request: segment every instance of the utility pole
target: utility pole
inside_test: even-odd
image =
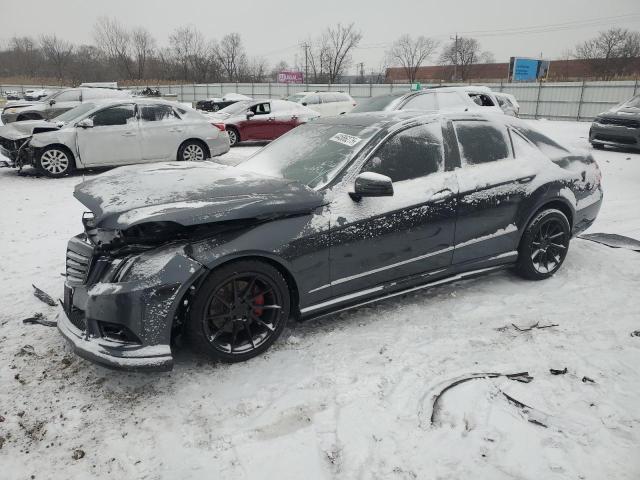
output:
[[[362,62],[356,64],[359,68],[359,73],[361,82],[364,82],[364,63]]]
[[[457,74],[458,54],[458,36],[456,32],[455,37],[450,37],[451,40],[455,40],[454,47],[454,55],[455,53],[454,62],[454,73],[453,80],[456,81],[457,79]]]
[[[305,54],[305,77],[304,79],[306,84],[308,85],[308,50],[309,46],[306,42],[302,44],[304,45],[303,46]]]

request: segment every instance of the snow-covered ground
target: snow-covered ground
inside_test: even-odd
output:
[[[575,238],[563,268],[551,279],[533,284],[505,272],[441,287],[304,324],[292,326],[266,355],[239,365],[217,365],[179,349],[174,371],[168,374],[138,374],[109,371],[74,357],[55,329],[21,322],[39,311],[52,320],[58,311],[33,298],[31,283],[60,296],[67,238],[79,231],[82,207],[70,194],[82,175],[56,180],[17,175],[12,169],[0,170],[0,479],[73,479],[102,478],[187,479],[217,478],[366,479],[635,479],[640,478],[640,338],[630,334],[640,328],[640,254]],[[589,231],[619,233],[640,239],[640,154],[594,151],[604,175],[605,201],[598,221]],[[538,126],[562,142],[586,148],[587,124],[539,121]],[[432,416],[432,397],[456,378],[478,372],[516,373],[526,371],[534,379],[526,384],[502,377],[471,380],[445,392]],[[257,147],[234,148],[223,160],[233,164]],[[537,323],[551,328],[518,331]],[[566,375],[551,375],[549,369],[566,369]]]

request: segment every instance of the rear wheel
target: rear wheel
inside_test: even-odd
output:
[[[73,171],[74,167],[74,162],[72,154],[66,149],[62,147],[55,146],[53,147],[47,147],[41,151],[36,164],[37,168],[44,174],[49,177],[58,178],[67,175]]]
[[[240,137],[238,132],[235,128],[231,127],[228,127],[227,130],[230,146],[235,146],[240,141]]]
[[[178,151],[178,155],[177,156],[179,161],[200,161],[204,160],[207,156],[206,148],[204,146],[201,142],[194,140],[189,140],[181,145]]]
[[[195,349],[223,362],[237,362],[247,360],[264,352],[275,342],[284,329],[290,313],[290,293],[287,283],[278,270],[262,261],[244,260],[225,265],[214,271],[201,287],[192,307],[185,328],[185,334]]]
[[[516,268],[517,273],[525,278],[535,280],[541,280],[549,277],[557,271],[565,260],[568,251],[571,233],[571,229],[567,218],[564,213],[556,209],[546,209],[537,214],[527,227],[520,243],[518,261]]]

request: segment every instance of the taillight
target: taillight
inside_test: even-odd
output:
[[[224,123],[211,123],[211,125],[215,127],[222,132],[223,132],[226,130],[225,125]]]
[[[357,104],[356,102],[352,102],[354,103],[352,104],[354,107],[358,105]]]

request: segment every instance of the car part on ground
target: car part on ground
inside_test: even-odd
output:
[[[220,361],[238,361],[258,355],[275,340],[287,320],[312,318],[453,281],[512,267],[527,278],[541,279],[554,274],[563,263],[571,237],[587,229],[596,218],[602,199],[601,174],[591,155],[563,147],[512,116],[463,113],[426,115],[415,112],[389,112],[324,118],[299,127],[264,148],[237,167],[189,162],[121,167],[76,186],[75,196],[92,212],[83,218],[85,231],[68,242],[63,318],[58,327],[80,355],[107,366],[137,369],[168,369],[172,367],[171,339],[185,333],[201,349]]]
[[[637,95],[632,98],[613,108],[596,116],[591,126],[589,133],[589,140],[594,148],[614,147],[632,149],[636,150],[640,149],[640,95]]]
[[[230,147],[223,123],[214,123],[199,113],[164,100],[137,97],[120,100],[108,100],[84,103],[49,121],[16,122],[0,128],[0,152],[12,160],[14,166],[20,168],[24,165],[32,165],[49,177],[62,177],[77,169],[112,166],[168,160],[180,160],[199,161],[226,153]]]

